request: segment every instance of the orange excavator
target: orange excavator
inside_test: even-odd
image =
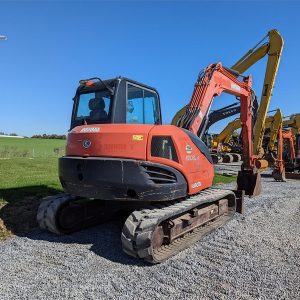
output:
[[[40,227],[59,234],[72,232],[104,220],[117,210],[125,210],[131,212],[123,227],[121,237],[123,249],[128,255],[146,260],[151,263],[159,263],[189,246],[206,234],[223,225],[232,218],[235,212],[242,212],[244,193],[251,196],[258,195],[261,189],[260,176],[256,167],[259,162],[257,156],[253,154],[252,109],[255,96],[251,87],[252,81],[250,76],[238,79],[235,72],[218,63],[209,65],[198,77],[191,99],[177,125],[162,125],[161,118],[159,96],[155,89],[124,77],[103,81],[98,78],[82,80],[74,98],[71,126],[67,141],[66,156],[59,159],[59,178],[66,193],[45,198],[38,210],[37,219]],[[214,98],[223,93],[228,93],[238,98],[241,106],[240,117],[242,126],[243,146],[243,165],[237,180],[238,190],[213,188],[214,170],[211,157],[207,147],[198,135],[205,131],[205,121]]]
[[[272,175],[275,180],[280,181],[286,181],[286,178],[295,179],[300,179],[300,166],[299,162],[296,158],[296,152],[299,146],[299,135],[294,135],[291,129],[282,129],[282,125],[278,132],[277,153],[277,157]],[[296,148],[295,145],[295,140],[296,142]]]

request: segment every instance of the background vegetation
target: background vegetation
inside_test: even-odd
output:
[[[20,157],[35,158],[42,157],[46,158],[53,157],[58,157],[64,155],[66,140],[54,139],[28,138],[18,138],[4,137],[0,137],[0,158],[11,158]]]

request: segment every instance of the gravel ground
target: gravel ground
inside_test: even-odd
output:
[[[275,183],[272,178],[263,178],[263,194],[258,197],[246,200],[246,214],[237,216],[227,225],[208,235],[201,241],[162,264],[153,266],[130,258],[122,253],[120,242],[121,222],[113,222],[95,227],[72,235],[59,237],[37,229],[26,236],[17,236],[0,244],[0,299],[151,299],[300,299],[300,181],[290,180],[286,183]]]

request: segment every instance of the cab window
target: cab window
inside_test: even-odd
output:
[[[133,85],[128,83],[127,86],[127,108],[126,123],[131,124],[159,124],[159,114],[158,97],[156,93],[150,90]]]
[[[100,91],[96,92],[81,94],[78,100],[77,108],[76,110],[75,121],[86,120],[88,124],[99,123],[107,123],[109,119],[109,114],[111,102],[110,95],[107,91]]]

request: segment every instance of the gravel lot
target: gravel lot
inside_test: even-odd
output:
[[[121,222],[113,222],[95,227],[72,235],[60,237],[37,229],[26,236],[17,236],[0,244],[0,299],[159,299],[300,299],[300,181],[290,180],[286,183],[275,183],[272,178],[263,178],[263,195],[252,199],[246,199],[246,213],[235,217],[230,223],[207,236],[200,242],[160,265],[151,266],[130,258],[122,253],[120,242]]]

